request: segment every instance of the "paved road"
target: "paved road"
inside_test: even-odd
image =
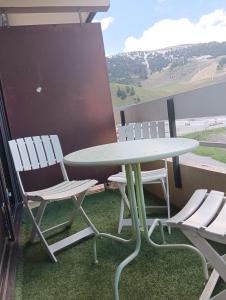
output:
[[[205,118],[189,120],[180,120],[176,121],[177,130],[177,134],[179,135],[183,135],[188,133],[202,131],[213,129],[215,128],[226,127],[226,117],[224,116],[220,117],[212,118]]]
[[[178,136],[180,136],[188,133],[208,130],[216,128],[226,127],[226,117],[222,115],[222,117],[211,118],[207,118],[188,120],[180,120],[176,122]],[[200,156],[192,153],[188,153],[188,154],[183,155],[180,157],[180,161],[186,163],[193,165],[194,164],[201,167],[210,167],[215,169],[216,168],[224,172],[226,172],[226,164],[213,159],[210,157],[204,156]],[[213,136],[209,141],[226,142],[226,134],[222,134],[217,136],[217,141]]]

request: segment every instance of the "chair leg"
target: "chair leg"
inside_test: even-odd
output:
[[[79,210],[82,217],[87,224],[88,225],[92,228],[95,234],[99,233],[99,232],[95,226],[88,217],[86,213],[85,212],[81,206],[79,209]]]
[[[58,224],[52,227],[50,227],[44,230],[41,230],[42,232],[43,236],[46,238],[63,230],[71,226],[73,223],[75,219],[78,209],[75,205],[70,219],[60,224]],[[36,222],[38,225],[40,229],[41,229],[41,224],[42,218],[46,207],[48,203],[48,201],[42,201],[38,209],[37,213],[35,217]],[[33,226],[30,239],[31,242],[35,242],[39,239],[38,238],[35,226]]]
[[[83,209],[82,206],[83,201],[86,195],[87,191],[86,191],[77,196],[72,197],[74,202],[75,206],[83,219],[87,224],[87,225],[91,227],[95,233],[95,234],[99,233],[99,232],[95,226],[91,221]],[[73,216],[72,221],[73,223],[74,218]]]
[[[166,190],[166,194],[167,206],[168,220],[171,216],[170,199],[169,187],[169,183],[168,174],[169,176],[168,168],[167,159],[165,159],[165,168],[167,171],[167,173],[165,178]],[[168,226],[168,231],[170,235],[171,233],[171,228],[172,227]]]
[[[182,229],[182,231],[187,238],[192,242],[192,244],[200,250],[206,258],[209,263],[213,266],[220,275],[225,282],[226,284],[226,262],[223,256],[219,255],[215,249],[211,246],[207,240],[194,231]]]
[[[211,276],[210,276],[208,281],[199,299],[200,300],[205,300],[210,299],[213,292],[220,276],[219,275],[215,269],[212,272]],[[224,299],[226,299],[225,297]]]
[[[165,180],[166,182],[166,188],[167,200],[168,214],[168,220],[171,216],[170,205],[170,199],[169,188],[169,184],[168,175]]]
[[[120,234],[123,226],[123,222],[125,206],[126,205],[129,210],[130,208],[129,201],[125,191],[126,186],[121,184],[118,184],[118,187],[121,194],[121,201],[120,212],[118,228],[118,234]]]
[[[164,198],[166,202],[167,206],[167,214],[168,220],[171,216],[170,207],[169,190],[168,177],[166,179],[162,179],[161,182],[162,187],[164,195]],[[171,228],[172,227],[168,226],[168,233],[171,234]]]
[[[57,260],[54,253],[86,237],[99,233],[95,226],[88,217],[85,212],[81,206],[87,191],[86,191],[76,196],[74,195],[72,198],[74,205],[74,209],[70,220],[63,223],[47,229],[42,231],[40,227],[42,217],[48,201],[42,201],[38,209],[36,216],[34,216],[31,210],[28,205],[28,201],[25,201],[25,205],[28,211],[28,213],[32,221],[33,225],[32,234],[31,233],[32,240],[37,236],[44,245],[52,261],[57,262]],[[51,233],[55,232],[61,228],[65,228],[72,225],[75,219],[76,213],[80,213],[80,214],[84,220],[88,225],[88,227],[72,235],[50,245],[48,244],[46,239],[46,235],[50,235]]]
[[[170,201],[169,186],[168,175],[166,178],[166,183],[167,199],[167,214],[169,220],[171,217],[171,210]],[[171,228],[172,227],[168,226],[168,233],[171,234]]]
[[[187,230],[183,229],[182,231],[185,235],[194,245],[196,247],[201,251],[207,260],[214,268],[213,272],[208,281],[199,300],[222,300],[226,299],[226,289],[214,296],[212,298],[211,295],[214,289],[218,279],[218,277],[221,277],[226,283],[226,255],[221,256],[209,243],[207,240],[194,231]]]
[[[124,211],[125,207],[123,199],[121,199],[120,215],[119,218],[118,230],[118,234],[120,234],[123,226],[123,225],[122,221],[123,223]]]
[[[67,227],[71,227],[73,224],[75,220],[76,216],[78,213],[78,209],[77,205],[78,199],[75,195],[74,197],[71,197],[71,199],[73,202],[74,206],[73,211],[67,225]]]
[[[53,262],[57,262],[57,260],[55,256],[50,249],[48,244],[45,238],[40,229],[39,225],[38,225],[34,216],[31,210],[28,205],[28,203],[29,202],[25,201],[25,205],[29,215],[33,224],[33,227],[36,232],[35,231],[35,235],[37,234],[42,242],[47,251],[49,256],[53,261]],[[40,210],[41,212],[41,209]]]
[[[129,201],[127,195],[125,191],[126,187],[126,185],[122,184],[118,184],[118,187],[122,197],[122,201],[123,200],[125,205],[126,205],[129,210],[130,210],[130,206]]]
[[[40,227],[41,223],[43,215],[44,215],[44,212],[48,202],[47,201],[43,201],[39,204],[41,205],[38,207],[37,213],[35,217],[35,220],[36,222],[40,229]],[[30,241],[32,244],[35,240],[35,239],[37,235],[36,228],[33,224],[33,226],[30,237]]]

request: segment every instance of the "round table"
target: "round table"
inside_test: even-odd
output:
[[[118,288],[120,276],[123,268],[137,256],[140,250],[141,242],[141,233],[143,233],[148,242],[155,247],[188,248],[191,250],[196,251],[188,245],[170,245],[165,243],[163,229],[160,220],[156,219],[148,230],[146,222],[146,214],[141,174],[141,170],[140,163],[148,162],[180,155],[189,152],[198,147],[199,143],[195,140],[182,138],[159,138],[157,139],[147,139],[130,141],[107,144],[97,146],[77,151],[67,155],[64,159],[64,164],[71,166],[96,166],[125,165],[127,182],[128,196],[130,203],[131,216],[132,220],[133,236],[130,240],[123,239],[119,237],[104,233],[97,233],[94,239],[94,250],[95,262],[97,262],[96,245],[97,238],[100,236],[111,238],[120,242],[127,243],[134,241],[136,244],[134,252],[121,262],[116,271],[114,282],[114,299],[119,300],[119,295]],[[150,237],[157,223],[160,226],[163,244],[157,244],[152,241]]]

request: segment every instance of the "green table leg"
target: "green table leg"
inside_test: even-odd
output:
[[[134,232],[136,239],[136,244],[134,252],[130,255],[123,261],[121,262],[116,271],[114,282],[114,298],[115,300],[119,300],[119,291],[118,287],[121,273],[125,266],[131,262],[138,254],[140,250],[141,242],[141,235],[140,231],[138,215],[136,197],[134,186],[133,174],[132,169],[132,165],[126,165],[125,168],[126,169],[127,185],[128,192],[130,204],[130,209],[132,221]]]
[[[197,254],[200,258],[202,263],[204,275],[207,280],[208,278],[208,271],[206,262],[205,258],[199,250],[192,246],[184,244],[166,244],[164,236],[164,232],[162,224],[160,220],[158,219],[155,220],[149,229],[146,222],[146,213],[143,190],[143,186],[141,176],[141,171],[140,164],[138,163],[133,165],[129,164],[125,166],[127,182],[128,196],[130,203],[130,209],[132,221],[133,235],[135,237],[129,240],[123,239],[119,237],[104,233],[97,233],[94,239],[94,254],[95,262],[98,263],[96,249],[96,244],[98,237],[110,238],[120,242],[127,243],[132,242],[135,238],[136,243],[135,248],[133,253],[128,256],[125,260],[120,263],[116,271],[114,281],[114,299],[119,300],[119,282],[121,274],[123,270],[139,253],[141,245],[141,231],[143,232],[145,237],[150,244],[155,248],[172,249],[187,249],[192,251]],[[150,237],[152,233],[157,225],[159,225],[162,238],[162,244],[158,244],[153,241]],[[133,169],[134,171],[134,179],[133,176]],[[135,183],[133,182],[135,177]]]
[[[134,252],[130,255],[123,261],[121,262],[116,271],[114,281],[114,298],[115,300],[119,300],[119,289],[118,291],[120,277],[121,273],[125,266],[131,262],[138,254],[140,250],[141,242],[141,235],[138,215],[136,197],[134,183],[132,165],[125,165],[127,181],[127,186],[130,204],[130,209],[132,221],[133,229],[133,238],[128,240],[119,237],[104,233],[97,233],[94,238],[94,257],[95,263],[98,263],[96,247],[97,239],[100,237],[110,238],[119,242],[127,243],[131,242],[135,240],[136,244]]]
[[[128,243],[134,241],[134,239],[124,239],[110,234],[104,233],[97,233],[94,237],[94,245],[93,243],[94,249],[93,247],[94,251],[94,260],[96,264],[98,263],[97,252],[97,240],[100,236],[101,237],[109,238],[122,243]]]
[[[144,234],[146,239],[152,246],[156,248],[171,249],[182,249],[189,250],[193,252],[199,256],[201,260],[203,271],[205,279],[208,279],[208,269],[205,257],[203,255],[198,249],[190,245],[184,244],[166,244],[165,241],[163,227],[161,221],[158,219],[155,220],[151,226],[149,230],[146,224],[146,214],[144,198],[142,181],[141,176],[141,168],[139,163],[134,165],[135,181],[136,189],[138,189],[138,197],[137,199],[140,212],[141,211],[144,230]],[[163,244],[158,244],[153,241],[150,237],[156,226],[157,224],[158,226],[159,224],[161,233]]]

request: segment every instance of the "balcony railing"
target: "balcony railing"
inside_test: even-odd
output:
[[[225,97],[226,93],[226,81],[218,84],[212,85],[206,87],[164,98],[126,107],[121,111],[115,111],[115,115],[116,123],[120,123],[121,119],[126,123],[131,123],[151,121],[157,121],[164,120],[169,123],[170,135],[175,137],[177,133],[177,124],[185,119],[206,118],[213,118],[226,115],[226,101]],[[175,159],[172,164],[169,160],[171,198],[176,205],[181,206],[183,205],[195,189],[206,187],[210,189],[216,189],[226,191],[225,182],[226,169],[216,167],[207,165],[199,164],[195,160],[194,162],[183,160],[178,171],[179,159]],[[222,141],[218,142],[201,141],[200,145],[205,146],[226,148],[226,142]],[[159,196],[162,196],[158,187],[153,187],[148,188],[151,192]],[[151,164],[155,169],[161,162],[156,162]],[[181,184],[177,182],[179,174],[181,174]],[[148,168],[150,168],[150,164],[148,164]]]

